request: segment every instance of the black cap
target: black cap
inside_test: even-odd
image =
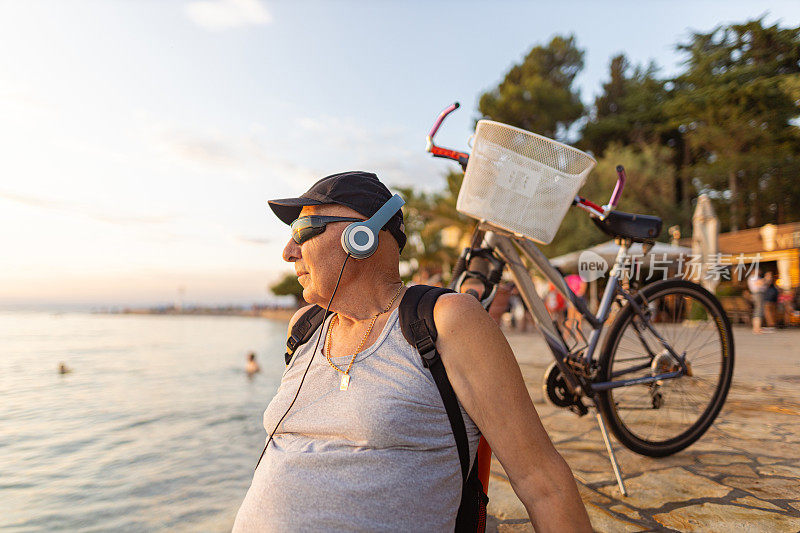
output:
[[[269,205],[278,218],[286,224],[290,224],[297,219],[303,206],[330,204],[339,204],[352,209],[369,219],[392,197],[392,193],[378,178],[374,173],[359,171],[349,171],[328,176],[319,180],[307,191],[297,198],[270,200]],[[397,241],[401,252],[406,242],[406,237],[404,230],[402,211],[398,210],[383,228],[389,231]]]

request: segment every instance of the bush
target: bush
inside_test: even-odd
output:
[[[692,306],[689,313],[689,320],[697,320],[699,321],[708,319],[708,315],[706,310],[704,306],[700,303],[696,301],[692,301]]]
[[[721,284],[717,287],[715,292],[717,297],[724,297],[741,296],[744,290],[743,286],[730,283],[725,284]]]

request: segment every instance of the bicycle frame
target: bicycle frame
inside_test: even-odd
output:
[[[522,262],[517,246],[544,277],[575,307],[591,326],[592,330],[582,360],[587,366],[592,362],[612,306],[617,296],[621,294],[641,317],[645,317],[641,307],[631,295],[621,287],[620,281],[628,254],[629,242],[620,238],[620,247],[596,315],[592,314],[583,299],[574,293],[561,275],[532,241],[523,236],[510,233],[483,221],[478,228],[484,232],[483,245],[493,249],[508,265],[513,279],[520,292],[522,298],[543,335],[564,378],[566,384],[573,394],[591,396],[598,392],[610,389],[677,378],[685,374],[686,368],[682,357],[675,353],[652,326],[649,320],[643,320],[646,327],[681,366],[680,370],[649,376],[605,382],[585,383],[585,388],[565,360],[570,354],[567,346],[535,288],[527,268]],[[649,367],[650,363],[633,367],[614,377]],[[644,339],[639,337],[650,354],[654,355]]]

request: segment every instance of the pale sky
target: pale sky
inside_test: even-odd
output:
[[[667,75],[679,67],[674,45],[691,32],[768,13],[767,20],[793,26],[800,24],[800,2],[450,2],[205,0],[137,1],[0,0],[0,307],[87,305],[147,305],[175,301],[182,286],[185,302],[210,304],[263,302],[268,285],[292,268],[279,259],[289,231],[268,211],[267,199],[299,195],[320,176],[359,168],[376,172],[388,184],[440,189],[448,162],[431,159],[424,151],[424,136],[441,108],[458,99],[463,105],[441,131],[439,143],[464,150],[472,127],[479,95],[494,86],[533,45],[547,42],[555,33],[574,33],[585,52],[586,67],[577,81],[584,101],[589,104],[606,78],[610,57],[624,51],[633,62],[656,61]]]

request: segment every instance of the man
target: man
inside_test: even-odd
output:
[[[322,232],[300,242],[289,240],[282,257],[294,265],[306,302],[329,307],[333,314],[307,343],[297,349],[263,418],[268,434],[277,428],[235,520],[234,531],[279,530],[452,531],[461,495],[462,474],[452,431],[439,392],[416,350],[403,338],[396,311],[405,290],[398,271],[400,251],[405,242],[400,212],[380,232],[377,251],[366,260],[347,259],[339,239],[350,221],[329,221]],[[473,458],[481,432],[503,466],[537,531],[592,531],[570,469],[552,445],[531,402],[514,355],[497,325],[470,294],[445,294],[434,307],[438,349],[453,388],[461,404]],[[270,201],[271,209],[286,223],[312,215],[364,220],[372,216],[392,195],[373,173],[350,172],[324,177],[299,198]],[[305,311],[297,311],[288,330]],[[345,391],[343,374],[347,373],[349,384]]]
[[[775,283],[774,275],[770,270],[764,274],[763,283],[763,296],[764,316],[766,321],[767,329],[764,331],[773,331],[775,326],[777,325],[777,304],[779,296],[779,291]]]

